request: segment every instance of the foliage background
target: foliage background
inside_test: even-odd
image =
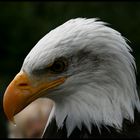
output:
[[[82,17],[90,18],[94,17],[98,17],[102,20],[109,23],[111,27],[121,32],[123,36],[124,36],[130,40],[129,44],[133,49],[133,54],[136,60],[138,72],[137,75],[137,82],[139,86],[140,68],[140,27],[139,29],[140,21],[140,2],[123,2],[119,1],[113,2],[94,1],[84,2],[79,2],[49,1],[47,2],[0,2],[0,63],[0,122],[0,137],[2,138],[7,137],[8,132],[7,131],[7,120],[3,112],[2,101],[3,95],[6,88],[9,83],[20,69],[22,65],[23,60],[34,45],[47,33],[54,28],[58,26],[71,18]]]

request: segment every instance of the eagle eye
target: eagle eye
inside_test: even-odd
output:
[[[55,73],[60,73],[65,71],[68,65],[67,59],[65,58],[61,58],[63,57],[56,59],[50,68],[51,71]]]

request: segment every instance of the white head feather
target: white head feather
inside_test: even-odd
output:
[[[40,68],[40,69],[52,62],[57,58],[62,56],[67,58],[70,60],[68,68],[66,72],[56,76],[57,77],[48,77],[51,78],[57,78],[66,75],[69,77],[64,84],[51,91],[47,94],[49,98],[54,99],[55,105],[51,118],[55,116],[57,124],[59,128],[63,126],[64,119],[66,118],[66,123],[67,133],[68,137],[76,126],[80,129],[83,123],[89,131],[91,131],[91,124],[95,125],[100,129],[100,125],[106,125],[111,126],[117,129],[121,129],[122,125],[123,119],[134,121],[134,111],[135,107],[140,112],[140,104],[136,88],[135,70],[136,68],[133,56],[130,53],[131,49],[119,32],[111,28],[106,26],[104,22],[98,21],[97,19],[93,19],[77,18],[68,21],[50,32],[39,41],[36,45],[31,51],[26,58],[23,65],[22,70],[26,71],[31,77],[38,78],[37,76],[33,76],[32,72],[36,69]],[[40,79],[44,77],[43,75]]]

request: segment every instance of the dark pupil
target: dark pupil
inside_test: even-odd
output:
[[[57,73],[62,72],[64,71],[65,67],[65,63],[62,61],[58,61],[54,62],[54,63],[51,67],[51,69],[52,71]]]

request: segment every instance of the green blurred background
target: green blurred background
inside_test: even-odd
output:
[[[138,72],[137,77],[137,82],[139,86],[140,68],[140,8],[140,2],[105,2],[101,1],[97,2],[98,1],[84,2],[66,2],[62,1],[54,2],[0,2],[0,63],[0,93],[1,91],[0,98],[0,138],[7,137],[8,132],[7,131],[7,120],[3,112],[2,101],[3,95],[6,88],[9,83],[20,69],[23,61],[26,56],[33,46],[47,33],[51,30],[68,20],[72,18],[81,17],[91,18],[94,17],[98,17],[102,20],[109,23],[111,27],[117,30],[122,33],[122,35],[129,39],[132,42],[128,42],[133,49],[133,54],[136,60]]]

